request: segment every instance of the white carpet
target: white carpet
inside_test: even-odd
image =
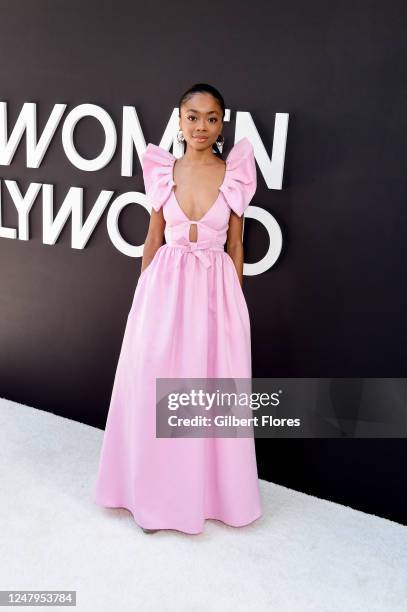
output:
[[[244,611],[302,612],[407,611],[407,527],[261,480],[264,516],[250,526],[235,529],[217,521],[207,520],[204,534],[187,535],[173,530],[145,535],[127,510],[101,508],[91,501],[103,432],[95,428],[0,398],[1,456],[0,488],[2,496],[0,515],[1,538],[0,589],[77,590],[77,610],[86,612],[139,611],[165,612]],[[42,606],[34,609],[53,610]]]

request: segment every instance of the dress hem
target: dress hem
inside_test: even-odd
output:
[[[241,528],[251,524],[263,516],[263,512],[258,513],[252,518],[243,522],[238,523],[228,520],[223,519],[218,516],[205,516],[203,522],[202,528],[199,530],[189,530],[185,528],[175,527],[157,527],[157,525],[140,525],[137,521],[135,513],[131,508],[119,503],[104,503],[94,500],[94,503],[99,506],[106,508],[120,509],[124,509],[129,511],[137,525],[142,529],[148,529],[164,531],[165,530],[173,530],[190,535],[198,535],[204,532],[205,522],[207,520],[216,520],[230,527]]]

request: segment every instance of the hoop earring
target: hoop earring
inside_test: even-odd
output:
[[[224,138],[222,134],[221,134],[217,137],[216,142],[217,148],[218,148],[221,154],[222,154],[224,143],[225,142]]]
[[[184,142],[185,142],[185,138],[183,134],[182,130],[178,130],[176,138],[177,138],[177,142],[181,144]]]

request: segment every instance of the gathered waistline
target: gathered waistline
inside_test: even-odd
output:
[[[209,244],[204,241],[199,242],[190,242],[186,244],[166,243],[166,246],[170,248],[176,248],[181,250],[187,253],[193,254],[196,258],[200,260],[205,267],[208,268],[211,266],[211,259],[205,251],[224,251],[224,246],[217,244]]]

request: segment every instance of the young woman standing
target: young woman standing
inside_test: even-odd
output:
[[[103,443],[94,500],[101,506],[127,508],[145,532],[173,529],[192,534],[202,533],[206,519],[217,519],[231,526],[240,527],[251,523],[262,515],[254,441],[253,437],[235,438],[210,437],[196,438],[156,438],[156,378],[251,378],[251,345],[249,313],[242,289],[244,256],[242,240],[243,214],[256,190],[256,169],[253,147],[246,137],[235,143],[224,161],[221,155],[223,144],[222,132],[225,107],[221,94],[208,84],[197,84],[184,93],[179,104],[179,131],[177,137],[187,147],[181,159],[150,142],[142,158],[143,172],[146,194],[153,209],[144,248],[142,269],[128,317],[115,379]]]

